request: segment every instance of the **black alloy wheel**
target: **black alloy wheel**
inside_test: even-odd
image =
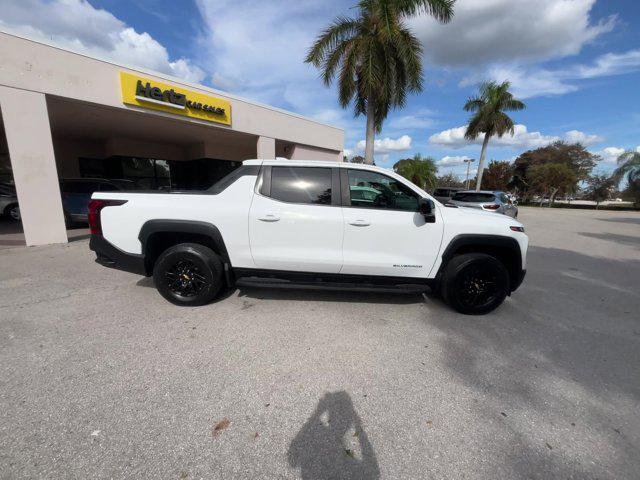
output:
[[[207,304],[214,299],[224,285],[223,278],[223,264],[218,255],[209,248],[203,245],[191,243],[182,243],[169,248],[160,255],[154,266],[153,274],[155,287],[163,297],[176,305],[187,306],[198,306]]]
[[[500,297],[502,290],[499,285],[497,276],[495,272],[489,269],[481,269],[477,264],[473,264],[459,273],[456,283],[460,303],[467,309],[483,309],[494,302]]]
[[[478,315],[489,313],[499,306],[508,295],[510,282],[508,272],[503,263],[494,257],[483,253],[469,253],[453,257],[446,266],[441,285],[442,296],[447,303],[460,313]]]
[[[183,297],[190,297],[198,295],[209,286],[210,282],[201,272],[197,265],[188,260],[179,260],[171,267],[165,271],[165,280],[169,289],[177,295]]]

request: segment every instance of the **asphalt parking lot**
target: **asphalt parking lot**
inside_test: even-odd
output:
[[[86,238],[61,246],[0,249],[0,478],[184,478],[433,479],[638,479],[640,461],[640,213],[522,208],[520,216],[531,239],[526,283],[497,311],[484,317],[461,317],[432,296],[245,289],[232,292],[215,304],[190,310],[164,302],[147,279],[95,265]]]

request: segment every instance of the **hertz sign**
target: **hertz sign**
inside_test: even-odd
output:
[[[120,72],[123,103],[176,114],[231,126],[231,106],[228,101],[206,95],[131,74],[124,72]]]

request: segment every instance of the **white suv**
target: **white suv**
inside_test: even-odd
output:
[[[214,299],[223,287],[246,285],[279,285],[349,289],[381,289],[401,291],[423,291],[428,288],[440,291],[445,301],[461,313],[480,314],[493,310],[521,284],[525,274],[528,239],[521,223],[511,218],[482,211],[442,205],[412,183],[389,170],[367,165],[310,161],[247,160],[243,165],[206,191],[168,192],[96,192],[90,204],[89,219],[92,235],[90,245],[101,264],[153,277],[158,290],[167,300],[180,305],[202,305]]]

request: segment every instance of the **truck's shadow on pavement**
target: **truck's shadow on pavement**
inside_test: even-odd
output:
[[[332,290],[322,290],[299,288],[288,288],[270,287],[241,287],[236,289],[239,297],[247,297],[260,300],[317,301],[357,303],[374,303],[397,304],[401,305],[423,303],[424,299],[421,294],[413,293],[405,293],[366,291],[358,291],[344,290],[340,291]]]
[[[344,390],[325,394],[320,400],[315,410],[290,444],[288,452],[288,461],[291,467],[299,469],[302,480],[338,479],[375,480],[381,476],[374,449],[363,428],[362,422],[355,410],[350,397]]]
[[[636,478],[630,473],[640,468],[637,407],[640,401],[640,324],[638,320],[640,297],[637,281],[640,270],[640,260],[617,261],[554,248],[530,247],[527,277],[522,287],[494,313],[479,317],[467,317],[453,314],[438,306],[424,321],[441,331],[442,368],[479,398],[475,415],[499,426],[501,439],[486,454],[495,457],[509,473],[508,478]]]
[[[607,232],[603,233],[583,232],[578,232],[578,234],[583,236],[611,242],[619,243],[621,245],[634,247],[640,250],[640,237],[636,236],[616,234],[611,233]]]

